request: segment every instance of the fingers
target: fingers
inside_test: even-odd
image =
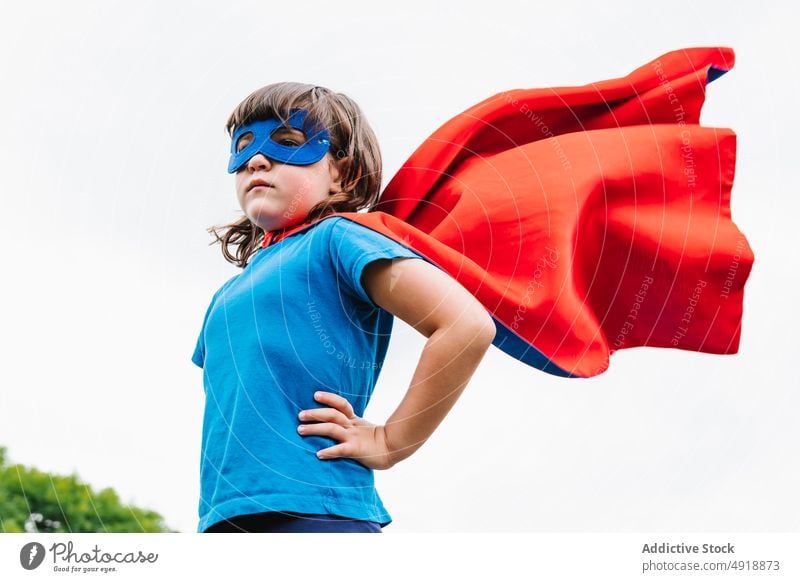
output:
[[[326,460],[340,458],[350,458],[356,460],[365,466],[378,469],[389,468],[385,459],[386,455],[382,453],[367,454],[367,453],[356,454],[356,449],[348,443],[340,443],[340,444],[318,451],[316,456],[321,460]]]
[[[333,407],[341,411],[346,417],[351,418],[354,414],[352,406],[348,400],[334,393],[319,391],[315,393],[314,398],[318,401]]]
[[[306,422],[310,421],[329,422],[333,422],[344,426],[348,426],[351,424],[346,416],[336,409],[328,408],[321,408],[319,409],[311,409],[301,411],[298,416],[299,420]]]
[[[320,460],[324,460],[340,458],[345,457],[350,457],[349,449],[345,443],[341,443],[341,444],[325,449],[318,451],[316,455]]]
[[[301,410],[297,416],[301,422],[318,421],[314,424],[300,424],[297,429],[300,436],[326,436],[342,442],[332,447],[317,452],[317,457],[322,460],[346,457],[351,457],[353,453],[351,444],[347,442],[348,430],[356,426],[354,422],[358,420],[349,401],[336,393],[317,391],[314,395],[314,400],[331,407]]]
[[[346,434],[346,429],[338,424],[325,422],[327,423],[323,423],[304,425],[299,425],[297,431],[303,436],[327,436],[335,439],[341,441],[345,440]]]

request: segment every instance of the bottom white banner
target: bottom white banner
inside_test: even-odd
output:
[[[198,534],[0,534],[0,580],[42,580],[55,579],[120,581],[197,575],[200,580],[231,580],[231,576],[259,574],[261,580],[287,576],[326,580],[380,579],[385,580],[449,580],[461,575],[474,579],[567,580],[697,580],[800,581],[800,533],[665,533],[395,534],[253,534],[242,536]]]

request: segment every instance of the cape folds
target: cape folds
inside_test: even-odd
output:
[[[728,48],[691,48],[670,52],[622,77],[577,87],[512,90],[495,95],[452,118],[424,141],[388,184],[374,212],[337,214],[384,234],[421,254],[455,278],[487,308],[498,327],[494,345],[520,361],[557,376],[590,377],[606,371],[613,351],[638,346],[670,347],[717,354],[737,353],[741,329],[743,290],[754,260],[747,240],[731,220],[730,199],[736,160],[736,136],[731,129],[702,127],[698,124],[707,84],[732,68],[735,54]]]

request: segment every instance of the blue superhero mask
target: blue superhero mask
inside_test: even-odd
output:
[[[231,154],[228,167],[228,173],[235,173],[250,160],[258,152],[272,160],[284,163],[298,165],[307,165],[315,163],[323,158],[330,148],[330,136],[325,128],[317,129],[315,133],[306,139],[302,144],[292,145],[288,142],[290,138],[283,136],[273,139],[272,134],[278,129],[287,127],[279,120],[274,118],[259,120],[240,126],[232,136],[231,147]],[[303,123],[308,112],[304,110],[298,109],[292,111],[286,125],[303,132]]]

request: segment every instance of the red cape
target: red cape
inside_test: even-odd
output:
[[[393,177],[374,212],[337,214],[383,234],[416,251],[450,274],[477,298],[493,316],[498,330],[494,345],[519,360],[553,375],[588,378],[606,371],[613,351],[638,346],[670,347],[712,353],[737,353],[741,327],[743,289],[754,259],[747,241],[731,220],[730,201],[736,158],[736,136],[731,129],[701,127],[698,123],[707,83],[733,68],[734,54],[730,48],[691,48],[668,53],[623,77],[576,87],[513,90],[495,95],[458,115],[434,132]]]

